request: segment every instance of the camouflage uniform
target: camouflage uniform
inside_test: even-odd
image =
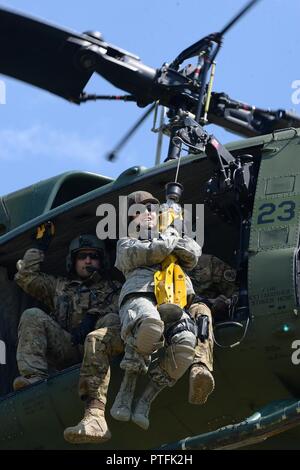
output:
[[[203,302],[190,306],[190,312],[192,316],[199,314],[207,315],[209,318],[209,338],[202,343],[198,338],[193,365],[203,363],[209,371],[213,371],[213,342],[212,317],[209,305],[211,300],[215,299],[219,296],[224,296],[229,299],[237,291],[236,276],[236,271],[227,264],[213,255],[203,254],[200,258],[197,265],[190,274],[191,279],[197,296],[203,299]]]
[[[154,273],[161,269],[161,264],[169,254],[176,255],[182,268],[190,270],[195,266],[201,253],[201,248],[195,241],[187,237],[180,238],[177,231],[169,226],[165,232],[159,234],[159,238],[148,239],[126,238],[120,239],[117,246],[116,266],[124,275],[126,279],[120,294],[120,305],[121,335],[125,343],[125,354],[120,367],[126,371],[121,387],[111,411],[112,416],[116,419],[123,421],[131,419],[143,429],[147,429],[149,425],[148,415],[151,403],[160,390],[166,386],[172,386],[184,373],[192,363],[196,344],[195,327],[187,314],[183,313],[180,321],[175,324],[166,324],[165,328],[168,332],[168,340],[163,354],[155,368],[149,370],[150,382],[131,415],[131,407],[136,381],[136,374],[146,374],[151,358],[151,353],[163,346],[162,337],[164,326],[156,306],[157,304],[154,294]],[[194,291],[191,281],[186,274],[186,282],[187,296],[194,296]]]
[[[219,295],[224,295],[228,298],[232,296],[237,290],[236,277],[236,271],[230,266],[215,256],[208,254],[203,254],[199,259],[197,266],[193,269],[190,275],[196,294],[205,296],[205,297],[214,299]]]
[[[107,399],[107,391],[110,379],[110,368],[109,361],[111,357],[121,354],[124,350],[124,346],[120,336],[120,324],[119,315],[114,313],[108,313],[104,316],[99,318],[97,322],[95,331],[89,333],[86,339],[84,347],[84,356],[80,372],[79,389],[79,394],[82,399],[89,398],[98,399],[105,407]],[[118,295],[114,295],[114,310],[116,306]]]
[[[177,232],[174,228],[169,227],[158,239],[148,240],[141,240],[130,238],[126,238],[119,240],[117,247],[117,253],[115,266],[124,274],[126,280],[121,290],[119,301],[120,309],[121,331],[121,335],[125,343],[131,345],[133,341],[134,331],[137,325],[147,318],[154,318],[160,321],[160,315],[156,307],[156,301],[154,295],[154,273],[161,269],[161,262],[171,253],[177,256],[181,267],[185,269],[192,269],[196,264],[201,253],[201,248],[195,241],[186,237],[180,238]],[[186,280],[187,296],[191,298],[194,294],[193,286],[189,277],[185,274]],[[136,366],[126,362],[126,351],[125,356],[122,362],[121,367],[125,369]],[[187,314],[183,313],[182,319],[189,318]],[[148,371],[146,366],[146,370],[139,370],[144,373]],[[142,363],[142,368],[146,365]],[[138,373],[138,368],[134,370]]]
[[[119,333],[120,329],[117,307],[120,285],[101,278],[96,271],[88,278],[84,280],[72,280],[43,273],[40,270],[40,264],[44,259],[43,251],[36,249],[29,249],[17,265],[18,271],[15,276],[16,283],[27,293],[44,303],[49,309],[49,315],[39,308],[32,308],[24,311],[20,320],[19,329],[19,340],[17,352],[17,360],[20,373],[24,376],[48,377],[48,365],[53,366],[59,370],[81,361],[83,354],[83,346],[73,346],[71,339],[71,330],[79,326],[85,314],[90,313],[97,315],[96,331],[89,334],[85,342],[85,353],[80,373],[79,396],[98,399],[105,405],[109,378],[109,357],[122,352],[123,348]]]

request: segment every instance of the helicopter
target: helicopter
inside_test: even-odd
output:
[[[45,270],[54,274],[64,272],[63,262],[69,241],[80,231],[92,231],[96,226],[96,206],[105,202],[115,203],[119,195],[140,188],[153,192],[159,199],[163,199],[165,184],[172,180],[180,162],[180,180],[185,189],[182,203],[188,203],[205,201],[205,249],[235,266],[241,274],[240,306],[226,324],[216,325],[215,334],[219,343],[230,345],[216,350],[216,376],[218,387],[211,401],[196,413],[187,403],[178,404],[178,397],[187,396],[185,381],[176,385],[172,394],[162,395],[153,413],[153,429],[140,440],[139,433],[132,425],[111,424],[114,440],[100,448],[148,448],[164,444],[163,448],[235,448],[259,443],[298,424],[299,396],[297,369],[292,361],[293,344],[299,337],[298,303],[299,248],[298,167],[295,156],[298,150],[300,117],[284,110],[271,111],[247,105],[223,93],[210,92],[210,80],[208,76],[225,33],[234,21],[229,22],[221,32],[209,35],[185,49],[170,63],[156,69],[142,63],[137,56],[105,41],[95,32],[79,34],[0,8],[1,38],[15,31],[9,47],[0,47],[2,58],[0,72],[35,85],[75,103],[103,98],[83,93],[83,89],[94,71],[127,93],[122,99],[135,102],[142,107],[158,102],[169,109],[169,121],[163,130],[171,138],[166,161],[148,171],[137,165],[126,170],[115,180],[97,175],[71,173],[57,176],[2,198],[0,218],[1,312],[0,333],[6,345],[7,364],[0,380],[1,448],[68,448],[62,437],[62,427],[78,418],[81,408],[75,393],[79,367],[74,367],[52,376],[44,384],[37,384],[22,392],[11,393],[10,383],[16,374],[15,357],[16,335],[19,315],[32,301],[19,291],[13,282],[15,263],[30,245],[32,230],[47,219],[53,220],[57,228],[57,235],[45,264]],[[206,122],[214,122],[248,138],[225,146],[205,130]],[[117,386],[117,363],[112,375],[116,377],[109,391],[113,396]],[[198,59],[196,66],[183,67],[181,63],[194,57]],[[256,2],[252,1],[234,17],[235,22]],[[47,429],[44,434],[37,431],[43,419],[47,419]],[[279,445],[281,439],[272,437],[270,446]],[[297,442],[298,431],[286,433]],[[59,80],[52,75],[57,66],[60,72]],[[182,147],[188,148],[188,156],[181,157]],[[163,421],[167,423],[165,427],[158,425]],[[23,65],[16,58],[22,56]]]

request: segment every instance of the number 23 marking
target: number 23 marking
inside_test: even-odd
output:
[[[276,210],[276,205],[272,203],[266,203],[259,206],[259,211],[263,211],[258,215],[257,224],[274,223],[276,218],[270,217]],[[282,201],[278,206],[278,208],[282,209],[282,215],[277,216],[278,221],[289,221],[295,217],[295,209],[296,205],[294,201]]]

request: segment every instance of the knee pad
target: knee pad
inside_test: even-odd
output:
[[[98,328],[88,333],[88,334],[86,338],[89,340],[102,341],[109,331],[109,329],[107,328]]]
[[[192,319],[187,317],[183,319],[178,322],[172,324],[166,329],[165,334],[166,341],[168,345],[181,342],[186,342],[195,346],[196,342],[197,328],[195,323]]]
[[[47,315],[42,309],[32,307],[34,308],[29,308],[25,310],[24,311],[21,316],[20,321],[20,322],[29,321],[34,321],[39,320],[43,318],[47,317]]]
[[[123,341],[121,340],[119,328],[110,327],[112,328],[99,328],[89,333],[86,338],[85,343],[85,350],[92,351],[95,355],[96,350],[101,351],[106,351],[109,356],[114,356],[120,354],[124,351]]]
[[[104,328],[118,328],[121,330],[120,318],[118,314],[110,313],[109,313],[101,317],[100,317],[96,323],[95,329]]]
[[[164,324],[161,320],[154,318],[148,317],[143,320],[138,327],[135,334],[134,346],[138,352],[144,355],[150,355],[156,350],[162,347],[163,345],[162,337],[164,328]]]
[[[190,366],[193,362],[195,353],[194,347],[188,344],[177,344],[175,343],[167,348],[164,356],[160,362],[160,365],[174,381],[177,381],[185,372]]]
[[[170,345],[181,344],[187,345],[193,348],[195,348],[197,344],[197,338],[195,334],[193,332],[189,331],[183,331],[179,333],[178,333],[171,338],[171,340]]]

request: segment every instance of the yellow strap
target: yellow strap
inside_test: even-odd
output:
[[[38,239],[42,238],[45,232],[46,228],[45,229],[45,224],[40,224],[42,225],[38,226],[37,230],[36,239]]]
[[[178,305],[182,308],[184,308],[187,304],[187,299],[186,280],[185,275],[181,267],[177,264],[175,264],[174,269],[174,303]]]
[[[179,305],[183,309],[187,304],[186,282],[185,275],[181,267],[177,263],[177,257],[173,255],[169,255],[162,263],[162,270],[154,273],[154,290],[158,306],[159,304],[172,303]]]
[[[171,206],[169,209],[161,213],[159,217],[159,228],[160,232],[164,232],[169,226],[173,224],[176,219],[183,220],[182,213],[178,214]]]
[[[175,214],[173,209],[168,209],[168,210],[161,213],[159,217],[159,231],[162,232],[163,232],[174,222],[175,218]]]
[[[174,265],[177,261],[177,257],[174,255],[169,255],[163,260],[162,265],[162,270],[168,269],[166,268],[172,263],[174,263]]]
[[[36,239],[40,239],[43,238],[44,235],[46,230],[46,226],[48,228],[50,225],[50,232],[53,237],[55,233],[55,227],[53,223],[49,221],[49,222],[41,224],[41,225],[37,227],[36,235]]]

